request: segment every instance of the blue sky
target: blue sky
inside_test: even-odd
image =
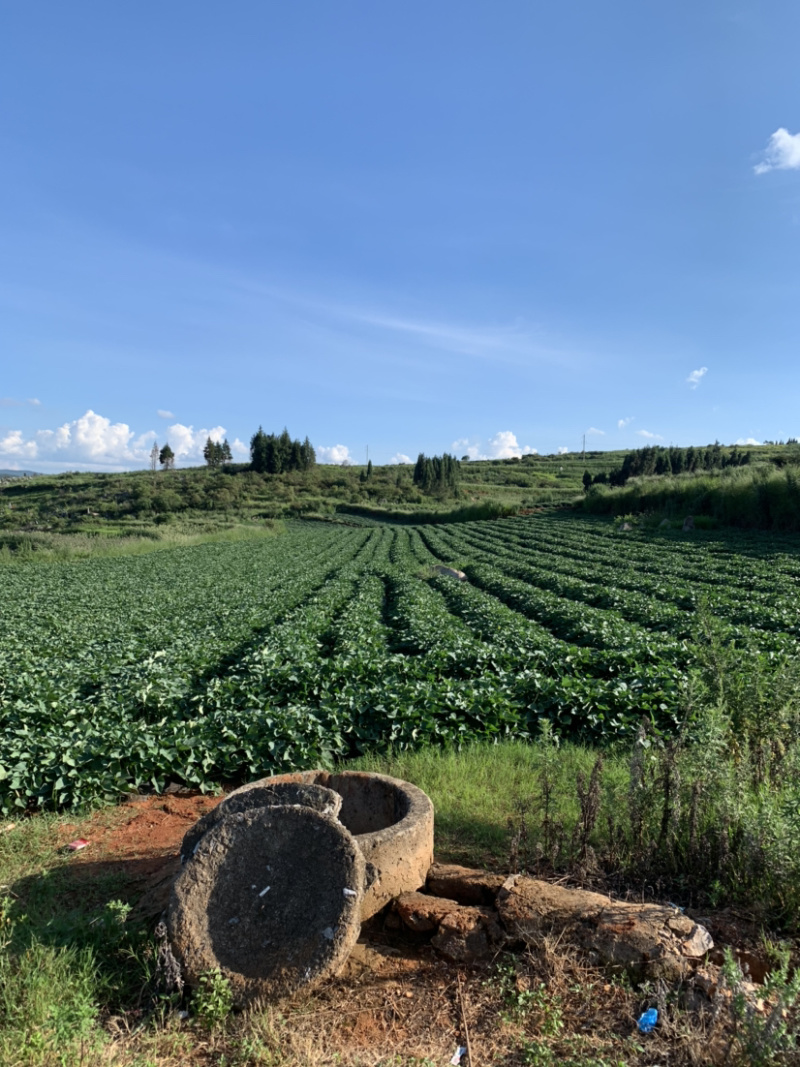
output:
[[[800,83],[796,61],[800,8],[788,2],[475,2],[184,2],[0,2],[0,465],[46,470],[143,466],[153,440],[169,440],[183,463],[195,462],[208,432],[246,444],[258,425],[311,438],[323,458],[383,461],[449,450],[480,456],[581,447],[628,448],[654,441],[682,444],[800,436],[797,359],[800,322]]]

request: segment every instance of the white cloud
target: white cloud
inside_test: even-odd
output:
[[[751,437],[746,438],[740,438],[734,443],[739,446],[746,445],[760,445],[761,442]]]
[[[209,437],[213,441],[221,443],[225,436],[225,428],[220,425],[209,430],[204,428],[195,431],[193,427],[177,423],[169,427],[167,431],[169,444],[175,455],[176,461],[193,459],[202,460],[203,449]]]
[[[605,435],[605,431],[594,427],[590,427],[586,432],[587,435]]]
[[[165,419],[171,419],[175,417],[171,411],[163,409],[158,409],[157,414],[160,418]]]
[[[636,431],[638,435],[648,439],[657,440],[663,440],[662,435],[657,434],[644,429],[642,430]]]
[[[510,431],[499,431],[488,443],[488,458],[495,459],[518,457],[529,454],[536,454],[536,450],[527,445],[522,447],[518,444],[515,434]]]
[[[315,449],[318,460],[323,463],[332,464],[350,464],[352,461],[348,446],[337,444],[333,446],[322,446]]]
[[[800,169],[800,133],[791,135],[786,128],[781,127],[772,134],[764,154],[764,159],[754,167],[754,172],[758,175],[766,173],[774,169]]]
[[[485,450],[481,449],[480,441],[473,441],[469,438],[462,438],[452,442],[451,449],[456,456],[467,455],[472,460],[503,459],[538,454],[536,449],[528,445],[520,446],[514,433],[510,431],[498,431],[488,442]]]
[[[690,385],[691,388],[696,388],[700,383],[702,379],[706,374],[709,369],[706,367],[702,367],[692,371],[686,380]]]
[[[231,444],[231,449],[234,454],[243,456],[247,458],[250,454],[249,446],[236,437]]]
[[[29,398],[27,401],[28,404],[36,407],[41,406],[41,401],[37,398]]]
[[[40,430],[26,440],[20,431],[10,431],[0,442],[0,455],[37,458],[49,467],[61,468],[82,467],[123,469],[148,464],[151,446],[157,435],[152,429],[138,435],[125,423],[112,423],[109,419],[90,410],[82,416],[55,429]],[[178,461],[201,461],[203,448],[208,437],[220,442],[225,436],[225,428],[219,425],[210,430],[175,424],[167,429],[168,440]]]
[[[36,438],[42,453],[68,451],[71,458],[92,462],[115,463],[134,461],[137,457],[130,445],[134,433],[127,424],[121,423],[112,424],[109,419],[88,410],[83,416],[56,429],[37,431]]]
[[[34,459],[37,455],[37,447],[36,442],[31,440],[25,441],[21,430],[11,430],[0,441],[0,456],[6,455]]]
[[[389,464],[410,464],[413,462],[410,457],[402,453],[397,452],[389,461]]]
[[[625,429],[633,420],[634,422],[634,417],[629,417],[625,418],[620,418],[617,424],[619,430]]]
[[[569,453],[569,448],[565,446],[563,446],[558,448],[557,453],[560,455],[564,455]]]

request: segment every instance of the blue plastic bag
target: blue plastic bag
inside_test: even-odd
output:
[[[655,1027],[658,1020],[658,1010],[655,1008],[650,1008],[641,1015],[637,1021],[637,1025],[640,1032],[645,1033],[650,1033]]]

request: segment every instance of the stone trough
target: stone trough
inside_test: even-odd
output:
[[[388,776],[358,772],[332,773],[316,769],[263,779],[234,791],[189,830],[181,847],[182,869],[174,884],[167,913],[169,940],[190,985],[196,985],[202,972],[218,969],[229,979],[236,1003],[241,1006],[260,999],[273,999],[312,985],[340,969],[357,939],[361,923],[402,894],[423,887],[433,858],[433,805],[419,788]]]

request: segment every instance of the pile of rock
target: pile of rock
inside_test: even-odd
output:
[[[524,944],[530,946],[540,944],[544,936],[556,931],[562,944],[577,948],[585,957],[613,971],[624,971],[637,980],[660,977],[670,981],[686,978],[714,946],[708,931],[673,906],[612,901],[606,895],[560,886],[521,875],[506,877],[454,866],[432,866],[427,882],[427,893],[411,892],[401,895],[392,906],[397,917],[411,931],[433,933],[432,944],[443,955],[457,962],[473,962],[493,956],[502,945]]]

